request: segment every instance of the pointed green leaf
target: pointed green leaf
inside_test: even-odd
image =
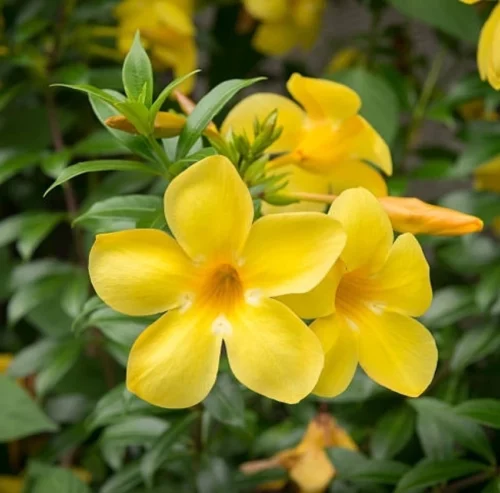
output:
[[[123,85],[129,99],[133,101],[140,101],[143,94],[144,99],[144,103],[147,107],[151,106],[153,94],[153,72],[150,60],[145,50],[142,45],[139,31],[137,31],[133,42],[129,52],[126,57],[123,65],[122,74]]]
[[[476,399],[464,402],[455,407],[455,412],[462,416],[469,418],[483,425],[491,427],[496,429],[500,429],[500,400],[494,399]]]

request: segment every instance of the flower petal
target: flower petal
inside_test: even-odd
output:
[[[500,5],[497,5],[493,10],[485,24],[481,32],[478,48],[477,56],[478,66],[481,78],[484,80],[488,80],[490,75],[494,73],[492,63],[493,53],[496,34],[497,29],[500,24]]]
[[[269,56],[277,56],[284,55],[298,44],[301,40],[299,31],[294,24],[284,21],[279,22],[265,23],[258,26],[256,31],[252,40],[252,44],[255,50]]]
[[[209,320],[204,318],[203,313],[192,308],[183,314],[180,310],[174,310],[163,316],[145,330],[134,343],[129,358],[127,370],[127,386],[130,391],[148,402],[161,407],[174,408],[183,408],[195,405],[205,398],[215,383],[219,363],[222,339],[212,332]]]
[[[335,295],[342,276],[345,272],[345,268],[342,262],[336,262],[335,264],[322,281],[313,289],[305,293],[280,296],[278,300],[284,303],[290,308],[300,317],[304,319],[313,319],[330,315],[335,311]]]
[[[323,365],[323,353],[319,342],[311,330],[288,308],[277,300],[262,299],[254,305],[247,304],[233,317],[233,331],[224,337],[230,365],[237,379],[251,390],[270,398],[290,404],[298,402],[310,393],[317,381]]]
[[[300,491],[313,493],[325,491],[328,486],[335,475],[335,470],[324,449],[320,447],[310,447],[306,450],[304,450],[290,471],[290,477],[300,489]]]
[[[344,318],[338,315],[332,315],[325,318],[321,318],[312,323],[311,328],[319,339],[325,353],[325,364],[322,373],[314,390],[314,394],[325,397],[334,397],[346,390],[353,378],[358,364],[358,339],[357,335],[347,324]]]
[[[283,17],[287,15],[288,7],[287,0],[275,0],[271,1],[267,0],[244,0],[243,3],[245,8],[251,16],[259,20],[269,22],[274,22],[279,20]]]
[[[90,253],[89,262],[89,272],[92,283],[99,297],[112,308],[128,315],[138,316],[155,314],[177,307],[182,301],[182,294],[188,291],[194,275],[194,266],[173,238],[160,230],[148,229],[137,229],[98,235]]]
[[[376,130],[361,116],[356,116],[361,125],[361,129],[351,143],[352,149],[355,149],[355,158],[366,160],[372,163],[383,171],[388,175],[392,175],[393,167],[391,154],[388,145]]]
[[[339,223],[324,214],[312,213],[293,213],[265,216],[254,223],[242,256],[243,264],[241,274],[244,286],[248,290],[256,290],[267,297],[296,293],[303,293],[311,290],[324,278],[337,259],[345,244],[345,235]]]
[[[236,134],[240,134],[244,133],[250,137],[254,137],[253,128],[255,119],[262,121],[274,110],[278,110],[278,116],[277,125],[283,127],[282,133],[278,140],[268,148],[268,152],[274,153],[290,151],[297,145],[304,120],[305,114],[299,106],[289,99],[278,94],[266,93],[256,93],[244,99],[235,106],[229,113],[222,124],[221,131],[222,135],[227,135],[231,131]]]
[[[383,269],[372,277],[369,282],[373,282],[374,292],[369,295],[389,310],[412,316],[420,316],[430,307],[432,300],[432,290],[429,272],[429,266],[419,243],[413,235],[407,233],[398,237],[392,247]]]
[[[377,313],[367,310],[361,320],[359,343],[359,358],[361,366],[372,379],[381,385],[401,394],[412,397],[416,397],[422,394],[432,381],[437,364],[438,354],[434,339],[430,332],[419,322],[409,317],[397,313],[387,312]]]
[[[288,165],[279,168],[275,173],[282,174],[286,174],[287,185],[279,193],[285,195],[291,192],[304,192],[320,194],[327,194],[329,191],[329,179],[324,175],[309,172],[295,165]],[[325,203],[301,201],[289,205],[281,206],[272,205],[265,202],[262,203],[262,212],[264,215],[276,213],[289,212],[325,212]]]
[[[486,190],[500,193],[500,156],[498,156],[480,166],[475,170],[474,175],[475,180],[474,185],[477,190]]]
[[[253,219],[253,204],[249,191],[230,161],[222,156],[210,156],[193,165],[173,180],[165,193],[165,214],[170,228],[182,248],[195,260],[202,260],[219,256],[237,256],[246,241]]]
[[[381,175],[370,166],[359,160],[354,160],[345,162],[335,168],[330,177],[331,193],[338,194],[347,189],[357,187],[362,187],[368,190],[377,197],[386,196],[388,192],[387,185]]]
[[[389,218],[376,198],[369,192],[362,188],[346,190],[334,201],[328,214],[340,222],[347,234],[347,242],[341,256],[348,270],[352,271],[360,268],[376,271],[384,264],[393,242],[393,232]]]
[[[361,99],[355,91],[346,86],[329,80],[305,77],[297,73],[293,73],[288,82],[286,87],[295,100],[299,102],[305,110],[309,118],[316,120],[330,119],[336,122],[340,122],[357,114],[361,106]]]

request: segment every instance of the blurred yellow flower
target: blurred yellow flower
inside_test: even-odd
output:
[[[153,63],[162,68],[172,68],[176,78],[185,75],[196,69],[197,65],[197,59],[195,37],[195,27],[192,19],[194,6],[192,0],[149,0],[145,2],[141,0],[123,0],[114,11],[119,23],[118,34],[118,46],[121,52],[125,55],[131,47],[135,32],[139,30],[143,44],[151,53]],[[190,93],[193,87],[194,78],[189,78],[179,87],[183,92]]]
[[[500,193],[500,155],[499,155],[476,169],[474,175],[474,187],[478,190],[491,191]]]
[[[365,62],[366,58],[366,54],[357,48],[353,47],[348,47],[341,49],[333,56],[326,69],[327,74],[333,74],[361,64]]]
[[[422,315],[431,305],[432,291],[429,276],[429,268],[419,243],[412,234],[404,233],[393,242],[393,232],[389,218],[376,198],[366,190],[359,188],[343,192],[332,204],[329,215],[339,221],[347,233],[347,242],[339,260],[321,284],[305,295],[286,296],[281,298],[302,318],[318,318],[310,327],[321,340],[325,354],[325,366],[314,392],[320,396],[333,397],[344,391],[351,381],[359,363],[368,375],[379,384],[399,393],[413,397],[419,396],[431,382],[437,365],[437,351],[435,342],[430,332],[413,318]]]
[[[491,122],[500,120],[500,115],[498,111],[494,110],[487,110],[484,100],[480,99],[474,99],[463,103],[458,107],[458,111],[462,118],[467,121],[472,121],[476,120],[483,121],[487,121]]]
[[[243,0],[244,6],[250,15],[261,22],[257,29],[253,39],[253,44],[256,50],[268,55],[281,55],[286,53],[296,46],[300,46],[305,49],[310,49],[314,43],[320,31],[323,13],[326,5],[326,0]]]
[[[272,153],[286,153],[271,161],[269,171],[276,169],[276,173],[287,173],[288,184],[284,192],[338,193],[353,186],[363,186],[379,197],[387,194],[387,187],[379,173],[364,161],[368,161],[390,175],[392,171],[392,161],[389,148],[382,138],[368,122],[358,114],[362,102],[356,92],[345,86],[328,80],[304,77],[293,73],[287,84],[288,90],[302,107],[285,97],[270,93],[259,93],[249,96],[234,107],[222,124],[221,131],[224,136],[232,131],[253,136],[253,123],[256,118],[263,119],[273,110],[278,110],[278,125],[283,127],[283,135],[267,150]],[[283,207],[266,206],[263,213],[287,211],[324,210],[321,204],[304,202]]]
[[[494,7],[494,8],[489,18],[486,22],[481,32],[478,49],[477,58],[480,75],[482,80],[488,81],[495,90],[500,90],[500,3]],[[481,0],[460,0],[468,4],[475,4]]]
[[[299,487],[299,493],[323,493],[335,476],[335,469],[327,455],[325,449],[335,447],[345,448],[351,450],[358,450],[357,445],[342,427],[338,425],[331,415],[324,413],[319,413],[310,423],[301,441],[295,448],[282,451],[269,459],[249,462],[242,464],[241,469],[245,474],[251,474],[265,470],[281,467],[289,471],[290,478]],[[285,485],[280,482],[273,486],[265,485],[266,490],[280,489]]]
[[[173,180],[165,193],[165,216],[175,239],[161,230],[141,229],[98,235],[90,254],[89,265],[91,279],[98,295],[115,310],[130,315],[150,315],[170,310],[144,331],[133,345],[128,362],[127,383],[129,389],[143,399],[159,406],[177,408],[192,406],[204,399],[216,380],[222,342],[224,342],[231,368],[238,380],[255,392],[283,402],[294,403],[305,397],[315,386],[323,365],[321,345],[310,329],[284,304],[271,298],[290,293],[305,293],[321,281],[337,259],[345,243],[345,234],[337,221],[323,214],[314,213],[286,214],[261,218],[252,225],[254,210],[250,193],[230,161],[223,156],[213,156],[196,163]]]
[[[7,372],[7,370],[11,363],[13,359],[13,355],[9,353],[0,353],[0,374],[3,374]]]
[[[14,476],[0,475],[0,493],[20,493],[23,491],[24,483],[24,479],[20,477]]]

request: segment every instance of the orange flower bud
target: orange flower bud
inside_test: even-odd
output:
[[[154,137],[159,138],[167,138],[179,135],[185,124],[186,119],[184,116],[169,112],[159,112],[155,118],[154,131]],[[109,117],[104,123],[111,128],[133,134],[137,134],[139,133],[133,124],[125,117],[121,115]]]

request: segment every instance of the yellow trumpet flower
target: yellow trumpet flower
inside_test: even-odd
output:
[[[278,110],[278,125],[283,127],[282,135],[268,150],[272,153],[285,153],[270,162],[269,172],[276,168],[276,173],[287,173],[288,184],[283,193],[300,191],[323,194],[331,192],[337,193],[353,186],[363,186],[378,196],[387,195],[387,188],[382,176],[364,161],[368,161],[390,175],[392,171],[392,162],[389,148],[382,138],[366,120],[358,114],[362,102],[356,92],[343,85],[327,80],[304,77],[293,73],[287,84],[288,90],[302,107],[285,97],[269,93],[259,93],[249,96],[234,107],[223,123],[220,132],[224,135],[231,131],[238,133],[246,132],[248,136],[253,136],[253,123],[255,118],[262,119],[274,110]],[[265,206],[264,213],[288,211],[323,210],[322,206],[315,203],[301,203],[282,207]]]
[[[358,363],[372,379],[384,387],[411,397],[419,396],[429,385],[435,372],[438,356],[435,342],[430,332],[414,318],[423,314],[432,302],[432,291],[429,276],[429,267],[419,244],[413,235],[406,233],[395,239],[389,218],[376,198],[365,189],[359,188],[343,192],[332,204],[329,215],[339,221],[347,233],[347,242],[339,260],[321,284],[305,295],[287,296],[280,298],[300,316],[306,318],[320,317],[310,326],[322,343],[325,354],[325,366],[313,393],[331,398],[344,391],[352,379]]]
[[[216,380],[222,343],[226,346],[230,366],[237,379],[253,391],[282,402],[295,403],[308,395],[316,384],[323,365],[322,347],[312,332],[288,307],[272,298],[286,294],[308,292],[321,281],[337,259],[345,243],[345,235],[339,223],[332,218],[320,213],[286,214],[262,218],[253,223],[253,203],[248,189],[229,160],[221,156],[212,156],[193,165],[173,180],[165,193],[165,215],[173,237],[162,231],[151,229],[141,229],[98,235],[90,254],[89,265],[90,276],[97,294],[113,309],[129,315],[150,315],[168,311],[141,334],[132,347],[127,368],[127,386],[134,394],[158,406],[177,408],[192,406],[204,399]]]
[[[118,32],[118,46],[123,55],[129,52],[136,30],[140,31],[142,42],[152,55],[153,63],[162,68],[172,68],[176,78],[185,75],[196,69],[197,63],[197,58],[195,38],[195,27],[192,19],[194,7],[192,0],[149,0],[145,2],[141,0],[123,0],[114,11],[119,23]],[[194,84],[194,78],[189,78],[180,86],[180,90],[187,93],[191,92]]]
[[[478,49],[477,58],[480,75],[482,80],[488,81],[495,90],[500,90],[500,3],[494,7],[494,8],[489,18],[482,29]],[[475,4],[481,0],[460,0],[468,4]]]
[[[252,41],[255,49],[267,55],[283,55],[296,46],[300,46],[305,49],[310,49],[314,43],[320,30],[323,12],[326,6],[326,0],[244,0],[244,6],[250,15],[261,22],[257,29]]]

